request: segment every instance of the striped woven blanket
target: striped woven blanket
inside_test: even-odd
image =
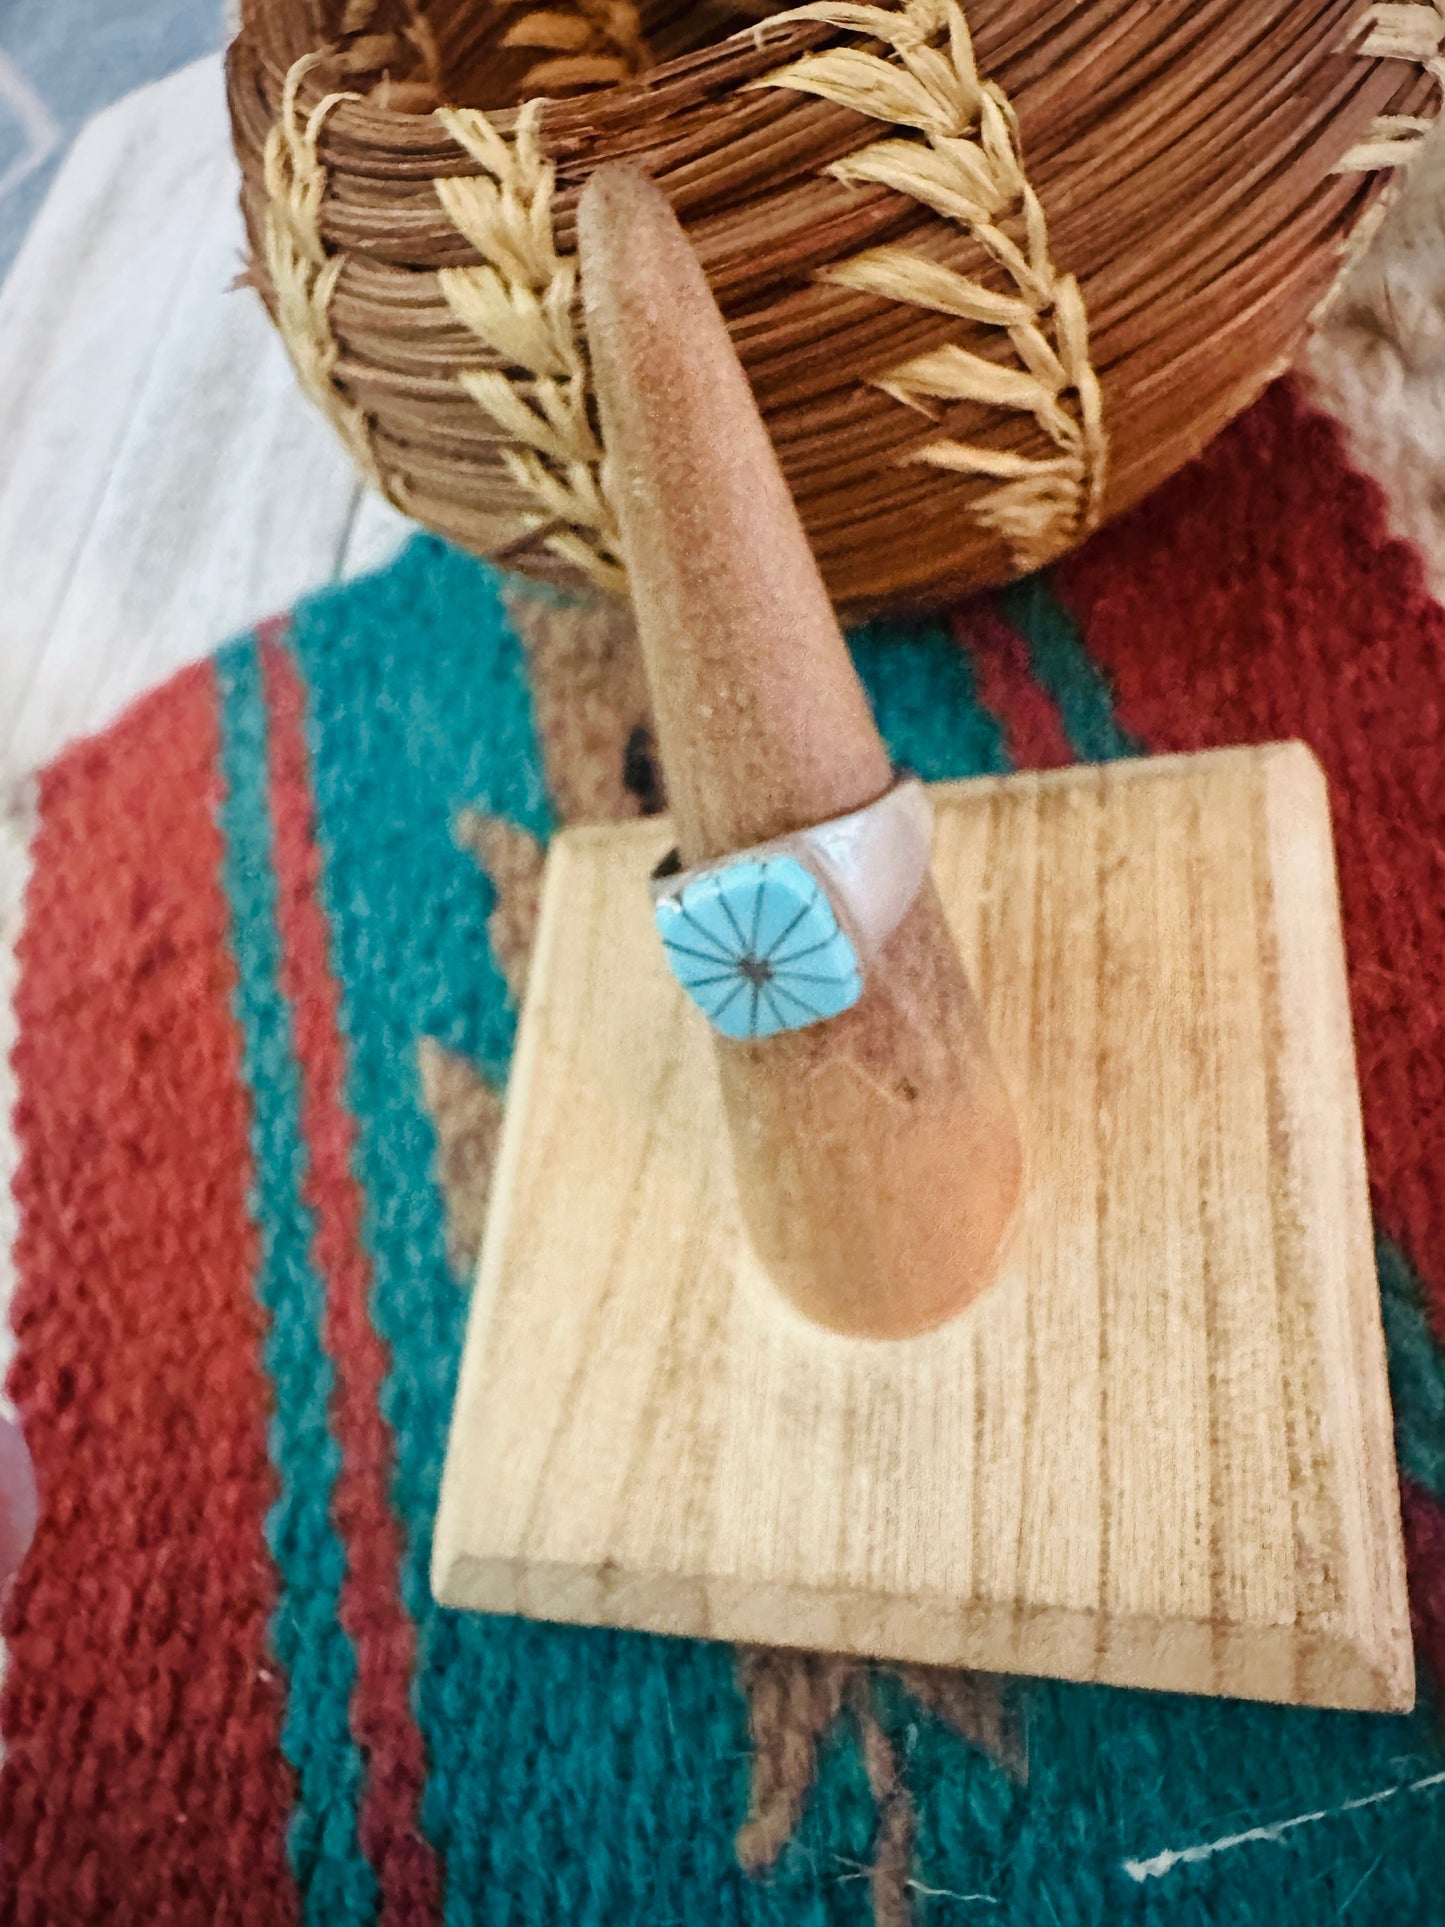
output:
[[[432,539],[419,537],[386,572],[319,597],[183,675],[46,770],[10,829],[26,892],[6,983],[14,991],[15,1397],[41,1484],[40,1525],[7,1605],[0,1815],[0,1920],[30,1923],[738,1923],[1063,1927],[1076,1922],[1438,1922],[1445,1909],[1445,1753],[1434,1703],[1445,1654],[1445,618],[1330,423],[1277,386],[1190,471],[1056,572],[923,623],[859,631],[854,654],[894,754],[930,779],[1301,735],[1328,770],[1336,822],[1423,1695],[1410,1718],[1334,1714],[856,1663],[439,1612],[426,1573],[447,1418],[546,840],[559,822],[633,815],[660,802],[635,644],[621,616],[515,588]]]

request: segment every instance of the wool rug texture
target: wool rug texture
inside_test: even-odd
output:
[[[1335,818],[1420,1671],[1413,1716],[1361,1716],[996,1678],[441,1612],[426,1580],[446,1428],[547,840],[561,823],[635,816],[662,804],[635,638],[617,610],[547,598],[421,536],[383,573],[320,596],[184,674],[45,770],[8,829],[28,878],[4,985],[13,992],[15,1359],[8,1379],[40,1481],[40,1523],[7,1605],[0,1813],[0,1921],[22,1923],[428,1923],[842,1927],[1134,1927],[1134,1923],[1438,1923],[1445,1910],[1445,951],[1445,616],[1331,422],[1281,384],[1150,502],[1059,569],[931,620],[858,631],[853,652],[893,755],[931,779],[1302,736],[1327,769]]]

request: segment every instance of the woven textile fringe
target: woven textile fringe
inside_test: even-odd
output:
[[[604,589],[625,593],[626,582],[618,528],[602,482],[603,449],[590,417],[588,367],[576,322],[577,262],[556,251],[551,211],[555,171],[543,155],[537,133],[542,100],[533,99],[521,110],[512,139],[505,139],[479,109],[441,109],[436,116],[485,172],[470,178],[438,178],[434,184],[440,204],[486,265],[440,270],[437,282],[454,314],[502,361],[527,371],[517,378],[489,366],[465,370],[458,378],[466,391],[514,444],[503,456],[513,481],[538,503],[538,512],[520,517],[513,540],[520,543],[544,531],[545,545]]]
[[[833,164],[828,171],[843,183],[884,185],[921,203],[971,236],[1008,277],[1016,292],[1002,295],[912,249],[876,247],[822,272],[832,282],[1007,331],[1018,366],[1001,365],[951,343],[890,368],[872,384],[904,404],[932,413],[932,405],[970,401],[1030,413],[1058,452],[1041,459],[941,437],[899,458],[997,482],[974,508],[980,523],[1002,536],[1019,571],[1037,568],[1072,544],[1098,521],[1107,461],[1101,390],[1090,360],[1087,313],[1077,280],[1052,264],[1046,216],[1022,166],[1017,117],[1003,90],[978,74],[966,18],[958,0],[909,0],[901,12],[840,0],[820,0],[774,16],[771,22],[819,21],[885,42],[894,57],[843,47],[803,57],[754,84],[811,93],[893,126],[898,131]],[[1009,219],[1022,220],[1022,246],[1004,230]]]

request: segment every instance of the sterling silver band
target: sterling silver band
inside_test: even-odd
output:
[[[658,867],[651,884],[654,903],[682,895],[696,879],[739,863],[786,855],[796,857],[824,887],[839,922],[864,962],[877,954],[911,908],[931,864],[932,812],[926,789],[918,778],[905,775],[873,802],[847,814],[689,869]]]

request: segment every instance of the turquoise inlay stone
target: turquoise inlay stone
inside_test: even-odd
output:
[[[842,1012],[857,1001],[863,987],[858,957],[820,884],[795,857],[743,858],[694,879],[680,894],[663,898],[656,906],[656,921],[674,976],[720,1033],[735,1039],[759,1038],[804,1027]]]

